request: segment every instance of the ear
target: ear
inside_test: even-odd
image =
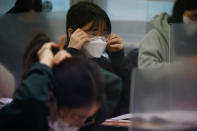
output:
[[[55,103],[55,97],[53,92],[51,91],[49,92],[50,100],[51,103]]]
[[[72,28],[68,28],[68,32],[69,38],[70,38],[73,32],[73,29]]]
[[[50,116],[49,117],[50,121],[54,122],[57,118],[57,111],[56,106],[54,93],[51,91],[49,92],[50,100],[49,102],[50,106]]]

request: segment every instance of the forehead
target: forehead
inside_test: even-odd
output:
[[[74,108],[70,109],[77,114],[78,114],[78,113],[82,115],[86,115],[87,117],[91,116],[96,112],[99,107],[99,105],[95,103],[93,105],[89,106],[82,107],[76,108]]]
[[[103,21],[105,20],[94,20],[90,22],[81,28],[85,31],[97,30],[101,31],[108,30],[106,22]]]
[[[67,116],[71,116],[75,115],[76,117],[76,115],[80,118],[86,118],[91,116],[94,115],[94,114],[98,109],[100,107],[98,103],[97,105],[96,103],[90,106],[87,106],[75,108],[61,108],[59,111],[63,114],[61,115]]]
[[[195,10],[186,10],[184,13],[184,15],[189,15],[187,16],[193,15],[197,13],[197,9],[193,9]]]

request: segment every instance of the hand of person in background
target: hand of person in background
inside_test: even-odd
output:
[[[65,44],[65,42],[67,38],[66,34],[63,34],[60,39],[59,44],[59,50],[62,50],[64,48]]]
[[[48,66],[49,67],[53,67],[54,64],[58,64],[63,60],[67,58],[71,58],[71,55],[66,51],[62,48],[62,44],[64,43],[66,37],[64,36],[62,36],[60,40],[60,42],[61,43],[57,44],[53,42],[49,42],[43,45],[39,51],[38,52],[39,60],[41,64],[44,64]],[[59,48],[59,51],[54,55],[52,51],[52,49],[53,47],[58,48]]]
[[[123,43],[120,37],[116,34],[111,34],[108,39],[107,42],[107,50],[110,52],[116,52],[121,50],[122,48],[123,50]]]
[[[58,64],[63,60],[67,58],[71,58],[71,56],[65,49],[64,51],[64,46],[66,39],[66,35],[62,35],[59,42],[58,47],[59,45],[58,49],[59,47],[59,50],[55,55],[53,60],[54,64]]]
[[[90,42],[90,40],[88,36],[83,30],[79,29],[78,29],[71,35],[70,40],[68,47],[69,48],[74,48],[80,50],[85,43]]]

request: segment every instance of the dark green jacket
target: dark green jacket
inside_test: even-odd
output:
[[[117,107],[114,110],[110,117],[113,117],[127,113],[129,113],[130,91],[131,78],[131,74],[133,67],[133,60],[129,57],[124,55],[124,51],[122,48],[122,50],[115,52],[108,52],[107,50],[107,53],[109,57],[109,59],[105,57],[101,56],[100,58],[91,58],[91,60],[93,60],[95,62],[102,68],[120,77],[123,83],[121,94],[121,96],[117,95],[117,98],[120,97],[120,100]],[[66,48],[66,49],[72,56],[77,55],[83,55],[82,52],[74,48]]]
[[[22,81],[21,86],[16,92],[13,98],[12,103],[6,106],[0,110],[0,131],[24,131],[22,130],[31,131],[48,131],[48,117],[50,114],[49,99],[50,99],[49,95],[49,91],[53,88],[53,75],[52,70],[48,67],[44,65],[40,64],[34,64],[28,74],[26,79]],[[113,74],[104,70],[103,70],[105,82],[105,91],[107,96],[107,100],[104,104],[95,115],[96,125],[103,121],[106,117],[110,115],[111,112],[115,107],[119,99],[120,94],[122,85],[120,78]]]

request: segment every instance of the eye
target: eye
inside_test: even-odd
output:
[[[96,32],[92,32],[91,35],[96,36],[98,34]]]
[[[98,32],[97,34],[97,31],[89,31],[88,34],[92,37],[97,36]]]
[[[108,34],[109,33],[105,32],[101,35],[106,36],[108,36]]]

